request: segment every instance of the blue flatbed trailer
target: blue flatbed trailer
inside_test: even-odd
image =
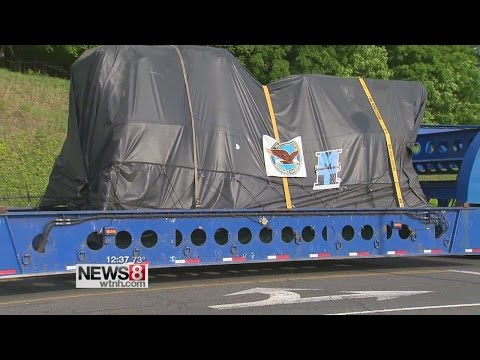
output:
[[[148,262],[151,268],[284,261],[297,261],[367,257],[462,255],[480,254],[480,237],[476,231],[480,222],[480,126],[422,126],[413,149],[413,165],[419,175],[450,174],[456,180],[440,181],[420,181],[427,198],[436,198],[442,207],[370,209],[299,209],[275,211],[241,210],[170,210],[106,211],[39,211],[24,209],[5,209],[0,212],[0,278],[55,274],[74,272],[77,263]],[[444,206],[454,201],[458,204],[454,207]]]

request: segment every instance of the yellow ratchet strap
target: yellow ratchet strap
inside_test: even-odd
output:
[[[277,125],[275,116],[271,100],[269,91],[267,86],[263,86],[263,88],[265,95],[273,128],[275,138],[277,142],[281,142],[280,141]],[[283,185],[285,197],[286,207],[288,209],[292,209],[291,197],[290,194],[288,180],[285,176],[281,179],[283,180]]]
[[[394,181],[395,189],[399,206],[400,208],[404,208],[404,204],[403,197],[401,191],[397,169],[391,138],[390,134],[386,125],[381,115],[371,94],[363,78],[360,77],[358,78],[371,106],[384,133],[388,152],[389,160]]]

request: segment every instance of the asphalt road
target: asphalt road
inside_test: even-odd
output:
[[[480,256],[465,257],[449,257],[325,260],[320,261],[217,266],[150,270],[149,288],[144,290],[104,289],[75,289],[75,275],[67,275],[0,280],[0,314],[213,314],[246,314],[250,315],[265,314],[388,314],[480,314]]]

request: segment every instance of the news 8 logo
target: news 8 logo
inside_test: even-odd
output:
[[[76,269],[76,288],[148,288],[148,263],[138,263],[136,264],[77,264]]]
[[[140,264],[129,264],[129,280],[132,281],[145,281],[147,276],[146,264]]]

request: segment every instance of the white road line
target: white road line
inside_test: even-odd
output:
[[[184,273],[187,275],[194,276],[200,276],[198,275],[200,274],[196,273],[191,272],[193,273],[188,272]]]
[[[451,272],[462,273],[474,275],[480,275],[480,272],[476,272],[463,270],[448,270]]]
[[[296,289],[274,288],[254,288],[242,291],[228,294],[224,296],[230,296],[250,294],[265,294],[271,296],[264,300],[240,303],[216,305],[208,306],[218,310],[225,310],[249,307],[254,307],[278,305],[293,304],[317,302],[341,300],[346,299],[352,299],[377,298],[377,301],[381,301],[405,296],[409,296],[430,293],[430,291],[343,291],[351,294],[345,294],[321,296],[310,297],[302,298],[301,295],[293,291],[312,291],[321,289]]]
[[[480,306],[480,303],[474,303],[470,304],[456,304],[450,305],[430,306],[416,307],[404,308],[382,309],[378,310],[362,311],[352,312],[336,313],[324,314],[327,315],[347,315],[368,314],[394,312],[406,311],[423,310],[435,309],[450,308],[472,307],[476,307]]]

